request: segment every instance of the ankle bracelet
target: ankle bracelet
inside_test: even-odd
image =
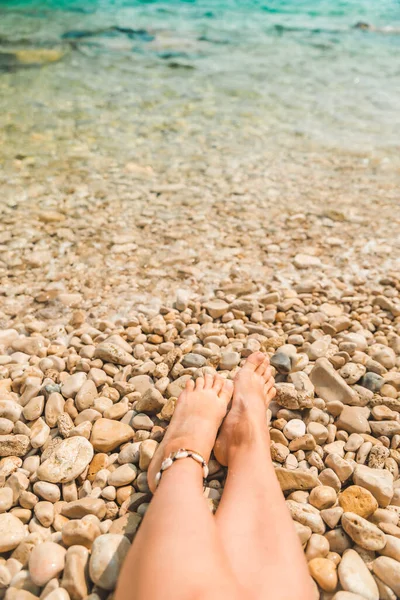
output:
[[[180,449],[175,452],[171,453],[168,457],[164,459],[161,465],[160,471],[155,475],[155,483],[157,488],[164,472],[172,466],[175,461],[186,458],[190,458],[197,462],[198,464],[202,466],[204,484],[205,486],[205,481],[209,474],[209,470],[206,462],[202,456],[199,453],[189,449]]]

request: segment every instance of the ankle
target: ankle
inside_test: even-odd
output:
[[[247,460],[252,455],[256,454],[265,456],[266,460],[271,460],[270,447],[270,439],[268,427],[258,427],[255,429],[249,429],[247,433],[250,434],[245,436],[240,440],[233,441],[229,446],[227,450],[228,460],[230,465],[237,460],[244,458]]]

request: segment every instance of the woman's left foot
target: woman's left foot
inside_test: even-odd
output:
[[[208,462],[213,448],[220,425],[227,412],[227,407],[231,399],[233,391],[233,381],[225,379],[219,375],[212,375],[206,374],[205,377],[200,377],[195,381],[189,379],[185,389],[178,398],[173,417],[165,435],[152,460],[148,470],[148,481],[150,489],[154,493],[156,486],[156,476],[160,469],[162,462],[172,453],[180,449],[189,449],[199,454]]]

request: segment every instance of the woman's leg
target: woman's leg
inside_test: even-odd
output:
[[[236,378],[232,406],[223,424],[215,449],[216,458],[228,467],[228,475],[223,495],[216,516],[218,528],[234,572],[240,576],[240,582],[253,598],[267,600],[310,600],[314,598],[313,589],[302,549],[284,500],[282,491],[275,475],[270,453],[269,434],[266,418],[266,404],[275,396],[269,363],[260,352],[250,356]]]
[[[207,506],[203,494],[202,467],[192,459],[188,458],[176,461],[171,468],[165,471],[146,515],[122,569],[115,600],[211,600],[217,598],[235,600],[241,597],[239,588],[217,532],[215,521]],[[197,451],[208,461],[219,428],[232,394],[233,382],[226,382],[220,377],[207,376],[196,381],[190,381],[178,401],[173,418],[167,432],[154,457],[148,472],[149,486],[155,491],[155,475],[159,471],[161,463],[170,453],[182,448],[186,448]]]

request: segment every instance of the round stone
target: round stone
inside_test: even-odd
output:
[[[306,431],[306,425],[302,420],[298,419],[291,419],[285,426],[283,430],[285,437],[289,440],[293,440],[305,435]]]
[[[62,440],[50,457],[42,463],[37,472],[37,476],[41,480],[53,483],[66,483],[75,479],[84,471],[91,461],[94,453],[92,446],[88,440],[82,436],[76,436]]]

